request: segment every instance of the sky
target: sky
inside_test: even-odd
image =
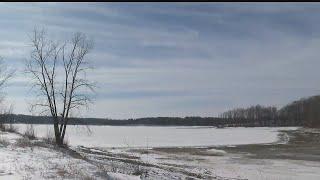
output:
[[[35,27],[44,27],[50,36],[57,39],[69,38],[74,32],[83,32],[94,41],[94,48],[87,57],[95,69],[88,74],[88,78],[98,83],[93,97],[94,103],[88,108],[75,113],[74,115],[84,117],[115,118],[119,119],[158,116],[174,116],[178,117],[191,116],[216,116],[223,111],[237,107],[245,107],[256,104],[282,106],[294,100],[304,97],[320,94],[319,68],[320,64],[320,4],[315,3],[151,3],[0,3],[0,55],[9,67],[17,70],[15,75],[3,90],[6,95],[6,103],[14,105],[14,114],[32,114],[29,110],[29,105],[35,97],[31,90],[30,80],[24,72],[26,60],[30,58],[31,47],[29,35]]]

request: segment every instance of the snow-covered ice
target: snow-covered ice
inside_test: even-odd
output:
[[[277,142],[279,130],[289,130],[298,129],[295,127],[263,127],[247,128],[243,127],[218,129],[213,127],[194,127],[185,126],[181,127],[175,126],[171,127],[147,126],[90,126],[91,134],[87,131],[87,126],[68,126],[67,131],[67,138],[71,145],[75,146],[80,145],[88,147],[141,147],[145,148],[152,147],[177,147],[200,146],[238,145],[243,144],[249,144],[270,143]],[[41,137],[45,137],[53,131],[52,125],[34,125],[37,136]],[[20,132],[24,132],[26,125],[22,124],[18,125]]]

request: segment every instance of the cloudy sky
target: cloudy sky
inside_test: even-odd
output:
[[[273,105],[280,107],[295,99],[320,93],[319,69],[320,65],[320,4],[268,3],[160,3],[75,3],[25,3],[0,3],[0,54],[8,65],[17,69],[17,73],[5,90],[7,94],[7,102],[14,103],[14,113],[30,114],[27,104],[34,99],[29,80],[23,72],[25,62],[30,56],[30,42],[28,36],[35,26],[46,28],[52,37],[63,39],[78,31],[85,33],[95,41],[94,49],[88,57],[96,69],[88,75],[98,83],[94,103],[89,110],[81,111],[80,115],[86,117],[133,118],[149,116],[214,116],[225,110],[236,107],[245,107],[252,104]]]

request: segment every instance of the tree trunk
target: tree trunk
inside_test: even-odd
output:
[[[65,135],[67,125],[67,121],[64,125],[64,126],[61,136],[61,141],[63,142]]]
[[[56,140],[57,145],[61,146],[63,143],[62,144],[63,140],[62,139],[61,141],[59,129],[59,125],[57,121],[55,121],[54,124],[55,138],[55,142]]]

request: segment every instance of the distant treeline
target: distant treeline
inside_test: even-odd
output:
[[[68,124],[71,125],[113,125],[117,126],[130,125],[135,125],[158,126],[216,126],[224,124],[224,119],[213,117],[183,117],[185,118],[177,117],[151,117],[147,118],[130,119],[122,120],[109,119],[97,118],[71,118]],[[18,115],[12,114],[9,119],[7,116],[1,118],[3,123],[39,124],[51,124],[52,120],[50,116],[38,116],[22,115]]]
[[[318,96],[314,96],[307,98],[303,98],[297,101],[295,101],[287,105],[279,110],[279,118],[286,122],[288,122],[299,125],[300,124],[307,127],[320,127],[320,95]]]
[[[238,108],[231,110],[225,112],[220,115],[221,118],[226,119],[227,123],[225,123],[229,126],[248,126],[252,127],[261,126],[300,126],[304,125],[302,117],[300,118],[295,117],[295,109],[291,108],[287,108],[287,114],[283,113],[283,109],[278,110],[276,107],[272,106],[268,106],[254,105],[256,106],[251,106],[247,108]]]
[[[304,98],[293,102],[279,109],[273,106],[265,106],[257,105],[246,108],[238,108],[224,112],[218,117],[200,117],[196,116],[188,117],[154,117],[131,119],[121,120],[97,118],[72,118],[68,121],[70,125],[113,125],[117,126],[130,125],[163,126],[217,126],[219,127],[232,126],[236,127],[241,126],[249,127],[266,126],[297,126],[316,127],[320,127],[320,96],[313,96],[308,98]],[[51,124],[52,120],[50,116],[35,116],[25,115],[8,114],[4,115],[0,115],[0,123],[12,123],[35,124]]]
[[[225,112],[220,115],[220,118],[226,119],[228,121],[227,125],[236,126],[295,126],[316,127],[320,127],[320,96],[314,96],[307,98],[303,98],[299,100],[293,102],[279,109],[273,106],[263,106],[259,105],[253,106],[246,108],[238,108]]]

